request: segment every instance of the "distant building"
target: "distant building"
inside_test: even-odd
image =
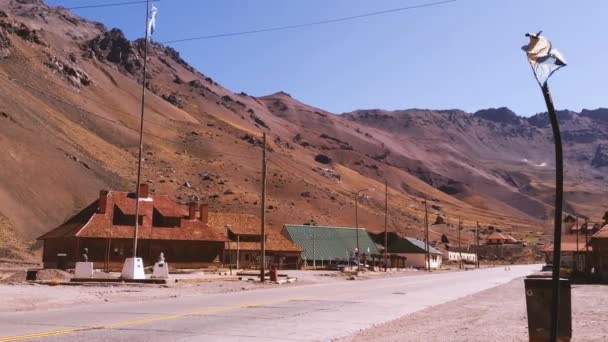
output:
[[[515,244],[518,244],[519,242],[518,240],[509,235],[504,235],[500,233],[496,232],[495,232],[491,234],[486,238],[486,244],[491,245]]]
[[[84,248],[88,248],[88,260],[96,263],[94,267],[115,270],[120,270],[125,258],[132,256],[135,218],[135,193],[104,190],[100,192],[99,198],[94,202],[63,224],[38,238],[43,241],[43,261],[45,268],[73,268],[76,261],[81,261]],[[208,225],[208,208],[206,204],[200,205],[192,204],[188,207],[178,204],[165,195],[150,195],[147,184],[142,184],[140,190],[140,206],[137,256],[143,258],[145,266],[153,264],[162,251],[172,268],[196,268],[213,265],[220,266],[226,239],[226,230]]]
[[[465,263],[469,264],[473,264],[477,262],[477,253],[472,252],[469,247],[463,247],[459,248],[450,246],[450,247],[447,253],[448,255],[448,260],[457,262],[460,260]]]
[[[358,228],[322,226],[298,225],[289,224],[284,225],[282,233],[297,245],[303,249],[302,254],[302,258],[308,265],[335,264],[339,261],[356,259],[357,239],[360,253],[359,252],[361,262],[369,260],[371,256],[378,255],[378,249],[365,228]]]
[[[595,268],[595,272],[601,281],[608,281],[608,224],[602,228],[592,235],[589,243],[593,249],[593,267]]]
[[[426,250],[427,244],[424,242],[413,238],[401,237],[394,240],[388,245],[388,251],[391,255],[395,255],[405,258],[405,267],[426,268]],[[442,266],[443,253],[435,248],[429,245],[430,267],[432,269],[438,269]]]
[[[217,213],[210,213],[209,218],[209,225],[215,228],[222,228],[226,230],[229,241],[225,243],[224,260],[224,264],[230,264],[238,268],[259,268],[261,259],[261,242],[260,219],[258,216],[247,214]],[[276,265],[279,269],[294,269],[299,268],[301,261],[300,255],[303,250],[278,232],[267,227],[265,231],[266,265],[268,269],[272,264]]]
[[[560,259],[561,263],[560,267],[575,270],[579,272],[585,272],[587,263],[591,261],[593,247],[587,244],[584,236],[577,236],[574,234],[567,234],[562,235],[561,248],[561,255]],[[553,264],[553,255],[554,245],[552,244],[545,247],[542,251],[545,256],[545,262],[548,264]]]

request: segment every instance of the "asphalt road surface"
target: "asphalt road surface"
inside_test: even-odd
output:
[[[46,341],[298,341],[323,341],[349,335],[363,329],[436,305],[506,283],[515,278],[521,277],[539,269],[539,265],[512,266],[508,272],[503,267],[463,272],[439,273],[426,275],[367,280],[360,280],[287,287],[281,287],[221,294],[211,294],[141,302],[119,303],[75,307],[52,311],[37,311],[0,314],[0,342],[29,340]],[[439,312],[437,321],[427,323],[431,332],[433,325],[441,324]]]

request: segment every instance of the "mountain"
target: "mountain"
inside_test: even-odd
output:
[[[207,201],[213,210],[259,214],[262,133],[266,133],[269,149],[268,194],[267,219],[277,230],[284,222],[354,226],[354,191],[370,189],[360,200],[359,224],[377,232],[384,229],[384,180],[389,184],[389,229],[421,238],[424,211],[423,198],[428,198],[431,223],[440,217],[452,224],[463,218],[464,224],[500,227],[528,241],[545,241],[552,210],[553,144],[546,113],[523,119],[506,108],[481,110],[473,115],[459,110],[362,110],[338,115],[303,103],[283,92],[261,97],[232,92],[188,64],[175,49],[152,42],[149,47],[146,85],[144,178],[155,192],[169,194],[179,202]],[[34,238],[48,231],[94,200],[100,189],[130,190],[135,188],[144,41],[129,41],[119,29],[108,29],[102,24],[82,19],[64,8],[48,6],[39,0],[0,0],[0,149],[0,241],[0,258],[24,257],[35,247]],[[566,210],[594,218],[608,203],[604,190],[607,184],[608,123],[606,109],[560,112],[567,162]]]

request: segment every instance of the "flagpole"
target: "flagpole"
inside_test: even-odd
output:
[[[556,177],[554,228],[553,266],[552,275],[552,300],[550,341],[557,341],[559,325],[560,295],[559,291],[560,287],[561,249],[561,234],[562,222],[563,200],[563,183],[564,179],[563,168],[563,155],[561,135],[557,116],[547,81],[543,83],[542,90],[547,107],[553,133],[555,149]]]
[[[141,104],[140,127],[137,173],[136,188],[135,224],[133,251],[133,257],[137,258],[137,248],[139,224],[140,198],[141,172],[142,166],[143,144],[143,131],[144,125],[145,103],[146,75],[149,32],[148,28],[150,5],[149,7],[150,0],[146,0],[146,12],[145,29],[144,52],[144,56],[142,81]]]

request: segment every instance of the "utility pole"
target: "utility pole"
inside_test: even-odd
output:
[[[263,144],[262,167],[262,178],[261,185],[262,189],[261,210],[261,238],[260,242],[261,254],[261,264],[260,271],[261,283],[265,282],[265,271],[266,251],[265,230],[266,216],[265,218],[266,198],[266,187],[267,165],[267,156],[266,133],[263,133]]]
[[[480,269],[480,264],[479,253],[480,249],[479,230],[479,222],[477,222],[476,225],[476,231],[475,242],[477,247],[476,256],[476,268]]]
[[[386,179],[385,182],[385,222],[384,243],[384,271],[387,272],[387,265],[388,243],[388,183]]]
[[[589,255],[589,245],[588,235],[589,231],[587,230],[589,229],[588,220],[586,220],[584,225],[585,225],[585,268],[585,274],[588,275],[589,271],[588,265],[589,265],[588,259]]]
[[[426,197],[424,201],[425,213],[425,217],[424,221],[425,225],[425,258],[427,271],[429,272],[431,271],[430,262],[429,234],[429,230],[428,209],[428,205]]]
[[[577,214],[575,219],[576,239],[576,257],[574,258],[575,266],[575,271],[578,272],[578,268],[580,256],[579,251],[579,225],[578,216]]]
[[[459,269],[462,269],[462,260],[461,241],[461,237],[462,225],[462,221],[459,217],[458,234],[458,242],[459,258],[458,263]]]
[[[355,195],[355,217],[356,239],[356,249],[355,254],[357,265],[357,272],[361,271],[360,270],[359,259],[359,247],[358,218],[358,199],[359,193],[358,191]]]
[[[360,270],[360,263],[359,261],[360,257],[359,235],[358,214],[358,198],[362,192],[368,191],[370,189],[364,189],[357,191],[355,194],[355,213],[356,243],[356,254],[357,268],[357,272],[361,271]]]
[[[224,227],[226,227],[226,235],[228,239],[228,253],[229,271],[231,276],[232,274],[232,266],[233,262],[232,257],[232,251],[230,237],[230,233],[229,229],[230,225],[228,224]],[[238,251],[237,253],[237,265],[238,263]],[[238,236],[237,234],[237,238],[238,240]]]
[[[236,269],[238,270],[240,267],[240,234],[237,234],[237,242],[236,259]]]
[[[312,231],[312,235],[313,253],[313,269],[317,270],[316,269],[316,248],[315,237],[314,228]]]

